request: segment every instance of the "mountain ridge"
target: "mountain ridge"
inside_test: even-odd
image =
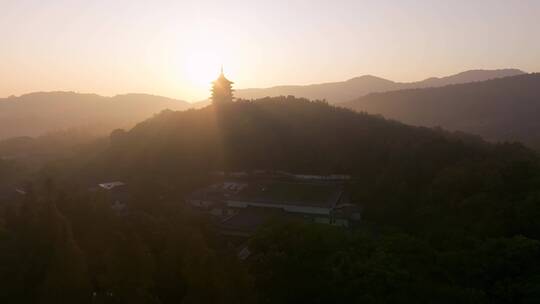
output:
[[[304,98],[323,100],[323,99],[332,104],[336,104],[352,100],[370,93],[392,91],[411,88],[415,88],[438,87],[452,84],[482,81],[498,78],[509,77],[528,73],[518,69],[507,68],[505,69],[475,69],[469,70],[443,77],[431,77],[423,80],[411,82],[398,82],[367,74],[351,78],[345,81],[327,82],[303,85],[281,85],[264,88],[250,88],[238,89],[234,92],[236,97],[242,99],[255,99],[267,97],[286,96],[291,95]],[[195,103],[196,107],[206,106],[210,101],[206,99]]]

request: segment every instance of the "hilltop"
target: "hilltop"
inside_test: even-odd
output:
[[[434,145],[441,145],[441,149],[447,149],[456,155],[456,149],[476,151],[476,145],[483,145],[482,140],[464,135],[460,136],[441,131],[412,127],[393,121],[332,106],[326,103],[291,97],[281,97],[247,101],[240,101],[220,106],[209,106],[201,109],[176,112],[165,111],[139,124],[127,132],[115,132],[111,137],[110,168],[118,167],[138,169],[143,165],[153,172],[164,171],[178,175],[181,171],[241,170],[268,169],[310,173],[328,173],[337,172],[366,174],[372,170],[381,171],[385,167],[391,166],[391,162],[413,158],[420,162],[428,159],[420,157]],[[464,145],[462,141],[474,141],[475,145]]]

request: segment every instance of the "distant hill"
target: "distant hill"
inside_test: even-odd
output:
[[[325,99],[331,103],[335,103],[345,101],[373,92],[393,90],[400,86],[399,84],[389,80],[369,75],[365,75],[347,80],[348,81],[307,85],[303,86],[297,85],[279,86],[268,88],[262,88],[240,89],[235,92],[235,96],[239,98],[250,99],[254,99],[266,97],[281,96],[289,96],[289,95],[311,99],[313,100],[318,99],[320,100]]]
[[[438,78],[437,77],[429,78],[419,82],[408,83],[404,84],[404,88],[419,88],[440,87],[450,85],[484,81],[498,78],[502,78],[509,77],[526,74],[526,73],[520,70],[516,69],[501,69],[499,70],[470,70],[446,77]]]
[[[429,127],[438,126],[451,130],[458,130],[479,135],[489,140],[506,141],[520,141],[536,148],[540,148],[540,74],[536,73],[479,82],[455,85],[438,88],[412,89],[381,93],[376,93],[365,96],[342,105],[349,108],[374,114],[378,114],[410,124]]]
[[[102,134],[117,128],[131,127],[136,123],[149,117],[165,109],[180,110],[189,108],[190,104],[183,101],[145,94],[133,94],[119,95],[112,97],[105,97],[93,94],[82,94],[71,92],[40,92],[19,96],[21,97],[0,98],[0,139],[21,136],[34,136],[66,129],[82,129]]]
[[[253,99],[276,96],[286,96],[291,95],[311,99],[327,100],[330,103],[336,103],[345,102],[375,92],[382,92],[413,88],[439,87],[447,85],[481,81],[524,74],[524,72],[516,69],[503,69],[499,70],[472,70],[449,76],[440,78],[429,78],[425,80],[416,82],[404,83],[396,82],[368,75],[354,78],[346,81],[307,85],[303,86],[299,85],[278,86],[269,88],[261,88],[239,89],[235,92],[235,97],[246,99]]]

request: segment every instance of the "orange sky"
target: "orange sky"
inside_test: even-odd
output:
[[[447,4],[440,1],[301,1],[126,1],[0,1],[0,80],[0,96],[16,95],[36,91],[66,90],[111,95],[133,92],[143,92],[193,101],[207,98],[210,81],[218,74],[220,65],[224,63],[226,74],[240,87],[263,87],[281,84],[304,84],[343,80],[365,74],[370,74],[398,81],[414,81],[433,76],[441,76],[477,68],[519,68],[529,72],[540,71],[540,44],[538,22],[540,18],[540,1],[453,1]]]

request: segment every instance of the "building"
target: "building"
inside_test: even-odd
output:
[[[27,195],[28,191],[22,187],[18,187],[11,185],[10,186],[6,185],[1,185],[0,188],[0,204],[17,202],[18,201],[22,198]]]
[[[233,82],[227,79],[224,75],[222,66],[220,76],[216,80],[212,82],[212,91],[211,89],[212,94],[211,99],[213,104],[231,103],[234,99],[232,86]]]
[[[106,190],[111,190],[118,187],[119,187],[127,185],[123,182],[119,181],[115,181],[113,182],[107,182],[98,184],[99,187]]]
[[[119,181],[114,181],[110,182],[105,182],[97,184],[97,186],[90,189],[92,191],[98,193],[110,203],[110,207],[115,214],[123,216],[127,214],[128,208],[128,203],[131,199],[131,196],[129,192],[128,186],[125,182]]]
[[[282,215],[278,209],[254,208],[250,207],[242,210],[238,210],[236,213],[226,217],[219,223],[219,230],[221,234],[229,236],[242,237],[250,237],[262,226],[267,223],[273,218]]]
[[[186,197],[186,202],[192,206],[205,211],[220,219],[220,230],[226,235],[247,237],[253,234],[260,226],[265,224],[272,217],[285,218],[295,218],[322,224],[329,224],[339,226],[349,226],[351,222],[360,221],[360,208],[351,203],[342,183],[323,181],[301,181],[267,180],[263,181],[238,182],[230,181],[218,183],[197,191]]]

